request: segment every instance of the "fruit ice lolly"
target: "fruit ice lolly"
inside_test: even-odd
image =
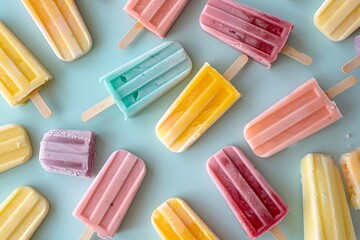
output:
[[[288,212],[288,207],[277,193],[256,169],[246,156],[241,152],[239,148],[232,146],[227,146],[209,158],[207,165],[207,170],[212,179],[227,203],[243,227],[249,238],[253,239],[270,230],[276,239],[286,238],[277,226]]]
[[[87,227],[82,236],[83,240],[91,238],[94,231],[99,237],[104,239],[113,237],[118,229],[126,214],[146,174],[146,166],[144,161],[131,153],[124,150],[120,150],[113,153],[103,167],[77,206],[73,213],[75,217],[81,220]]]
[[[171,239],[189,239],[197,240],[195,239],[208,240],[217,240],[219,239],[215,234],[203,221],[187,203],[183,199],[177,198],[171,198],[161,205],[153,212],[152,217],[152,223],[154,227],[163,240]]]
[[[307,65],[313,63],[310,57],[285,44],[294,25],[291,23],[266,13],[249,7],[243,4],[229,0],[208,0],[208,1],[200,17],[200,24],[203,30],[211,35],[227,44],[268,68],[270,68],[272,62],[276,60],[278,53],[282,51],[285,54]]]
[[[354,209],[360,210],[360,148],[357,149],[357,150],[344,154],[341,156],[340,161],[345,180],[348,187],[348,191],[350,196],[350,200],[351,204]]]
[[[92,46],[92,39],[78,9],[74,0],[22,0],[22,2],[56,55],[60,59],[64,61],[72,61],[77,59],[89,52]]]
[[[156,126],[156,134],[160,141],[173,152],[183,152],[188,148],[209,128],[241,97],[241,93],[238,92],[233,85],[229,82],[246,63],[248,60],[247,56],[241,55],[235,62],[223,75],[219,73],[206,62],[197,74],[179,96],[159,121]]]
[[[360,27],[360,2],[357,0],[344,0],[340,1],[334,0],[325,0],[325,1],[315,14],[314,19],[314,23],[318,30],[322,33],[328,38],[333,41],[341,41],[345,39]]]
[[[156,100],[184,79],[190,74],[192,67],[192,63],[183,47],[178,42],[166,42],[144,54],[112,71],[101,78],[100,81],[104,84],[110,95],[102,101],[83,113],[81,117],[82,121],[87,121],[112,105],[116,103],[126,119],[133,116]]]
[[[20,41],[6,26],[3,22],[0,21],[0,92],[10,106],[17,106],[25,103],[30,98],[45,118],[49,118],[51,115],[51,111],[43,100],[38,92],[43,86],[47,82],[52,79],[52,76],[45,68],[31,53]]]
[[[46,216],[48,212],[49,208],[49,204],[46,198],[44,197],[37,191],[34,188],[26,186],[21,186],[14,190],[11,194],[0,206],[0,239],[7,240],[27,240],[31,239],[33,235]]]
[[[24,163],[30,159],[32,155],[32,148],[27,132],[25,128],[19,125],[13,124],[8,124],[10,125],[0,126],[0,173]]]
[[[69,130],[51,130],[45,134],[42,141],[41,140],[39,159],[43,168],[48,171],[58,173],[91,178],[93,174],[93,164],[96,153],[96,144],[95,133],[91,131]]]
[[[142,30],[144,28],[152,32],[161,38],[164,38],[167,33],[175,22],[189,1],[190,0],[129,0],[124,9],[126,13],[137,20],[135,24],[120,42],[119,45],[120,48],[126,48],[136,37]]]
[[[342,66],[342,71],[347,74],[360,67],[360,35],[357,35],[354,40],[354,44],[356,52],[357,55],[352,59]]]
[[[332,159],[331,156],[322,154],[308,154],[302,159],[301,164],[302,185],[303,197],[304,227],[304,240],[311,240],[330,239],[337,240],[355,240],[356,238],[352,221],[347,203],[341,178],[339,172]]]
[[[244,134],[245,138],[255,154],[261,157],[269,157],[283,150],[289,146],[315,133],[342,118],[342,116],[336,104],[330,100],[334,97],[356,84],[356,78],[352,76],[344,80],[337,85],[324,92],[318,84],[315,78],[310,79],[296,89],[287,96],[276,103],[271,107],[259,115],[247,124],[244,129]]]

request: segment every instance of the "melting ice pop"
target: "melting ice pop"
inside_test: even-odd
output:
[[[342,71],[347,74],[360,67],[360,35],[357,35],[354,40],[354,44],[357,56],[356,56],[352,59],[342,66]]]
[[[85,240],[89,240],[95,231],[99,237],[104,239],[113,237],[118,229],[126,214],[146,174],[146,166],[143,160],[132,154],[124,150],[120,150],[113,153],[107,161],[75,209],[73,215],[87,226],[80,239]]]
[[[207,169],[209,174],[217,187],[239,222],[243,227],[249,238],[253,239],[270,230],[275,239],[288,239],[277,226],[286,215],[288,211],[288,207],[278,194],[256,169],[246,156],[242,153],[240,149],[234,146],[229,146],[222,149],[211,157],[207,163]]]
[[[74,0],[22,0],[22,2],[44,36],[58,58],[64,61],[72,61],[77,59],[89,52],[92,46],[92,39],[84,22]]]
[[[209,128],[241,97],[241,94],[235,89],[233,85],[229,82],[246,63],[248,60],[248,56],[242,55],[236,61],[222,76],[206,62],[197,74],[171,106],[156,125],[156,134],[160,141],[173,152],[183,152],[188,148]]]
[[[93,174],[93,163],[96,152],[96,146],[95,133],[91,131],[69,130],[51,130],[45,134],[42,141],[41,140],[39,159],[42,166],[45,170],[57,173],[91,178]]]
[[[17,106],[25,103],[29,98],[33,102],[40,112],[45,118],[49,118],[52,114],[51,110],[44,101],[38,92],[43,86],[47,82],[52,79],[52,76],[45,68],[7,27],[0,20],[0,92],[10,106]]]
[[[160,236],[164,240],[176,239],[209,240],[217,240],[219,239],[215,234],[187,203],[183,199],[177,198],[171,198],[164,203],[155,210],[152,215],[152,223],[154,227]]]
[[[104,76],[99,80],[103,83],[110,94],[111,95],[83,113],[81,117],[82,121],[87,121],[94,117],[109,107],[116,103],[126,119],[133,116],[149,105],[184,79],[190,74],[192,67],[192,62],[183,48],[178,42],[166,42],[118,68]]]
[[[360,147],[356,150],[342,155],[340,161],[345,180],[348,187],[348,191],[350,196],[350,200],[351,204],[354,209],[360,210]]]
[[[285,44],[294,25],[291,23],[266,13],[249,7],[243,4],[230,0],[208,0],[208,1],[200,17],[200,24],[203,30],[211,35],[227,44],[268,68],[270,68],[272,62],[276,60],[278,53],[281,52],[294,59],[306,65],[312,64],[312,58]]]
[[[339,1],[335,0],[325,0],[325,1],[315,14],[314,19],[314,23],[318,30],[322,33],[328,38],[333,41],[341,41],[345,39],[360,27],[360,2],[357,0],[343,0]]]
[[[347,204],[342,181],[339,172],[332,159],[331,156],[322,154],[308,154],[302,159],[301,164],[302,185],[303,197],[304,227],[304,240],[326,240],[330,239],[335,240],[355,240],[356,238],[350,212]]]
[[[144,28],[152,32],[161,38],[164,38],[167,33],[170,29],[189,1],[190,0],[129,0],[124,9],[126,13],[137,20],[137,21],[134,25],[119,43],[119,48],[123,49],[128,47],[128,46]]]
[[[26,129],[20,125],[10,124],[11,125],[0,126],[0,173],[7,170],[17,166],[26,162],[31,158],[32,154],[32,148]]]
[[[0,206],[0,239],[5,240],[30,240],[35,232],[46,216],[48,212],[49,208],[49,204],[45,197],[44,197],[37,191],[33,187],[23,186],[14,190],[11,194]]]
[[[329,100],[340,94],[356,84],[356,78],[351,76],[325,92],[319,86],[315,78],[310,79],[300,86],[287,96],[282,99],[248,123],[244,129],[244,136],[250,146],[256,155],[266,158],[271,156],[297,142],[315,133],[342,118],[342,116],[336,104]]]

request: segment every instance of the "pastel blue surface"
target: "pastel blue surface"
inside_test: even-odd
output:
[[[54,75],[54,79],[40,92],[55,114],[48,120],[43,119],[32,103],[10,109],[4,99],[0,97],[0,125],[15,123],[26,126],[33,144],[33,157],[25,164],[0,174],[0,203],[19,185],[30,185],[39,190],[50,202],[50,212],[32,239],[78,239],[85,227],[71,215],[73,210],[93,180],[44,172],[38,161],[39,145],[44,133],[54,128],[92,130],[97,134],[97,156],[95,160],[95,171],[96,175],[112,152],[118,149],[126,149],[143,158],[147,162],[148,172],[143,184],[117,234],[114,239],[160,239],[151,224],[151,214],[154,209],[170,197],[178,196],[184,198],[221,239],[248,239],[206,172],[206,160],[225,145],[235,145],[241,148],[258,169],[283,198],[290,208],[288,216],[281,222],[280,227],[291,240],[303,239],[302,197],[300,175],[300,159],[309,152],[322,152],[331,154],[338,165],[340,155],[360,145],[360,102],[359,85],[335,98],[344,118],[320,132],[268,159],[260,159],[253,154],[243,138],[242,129],[247,122],[311,77],[316,77],[323,89],[327,89],[346,77],[340,70],[341,65],[356,55],[353,44],[354,34],[344,41],[336,43],[330,41],[314,28],[312,17],[323,1],[303,0],[275,0],[271,1],[251,0],[241,0],[241,2],[293,22],[295,26],[287,43],[309,54],[315,59],[313,65],[307,67],[280,54],[270,71],[252,61],[231,81],[243,95],[234,106],[186,152],[179,154],[172,153],[156,138],[154,130],[156,123],[206,60],[220,72],[224,72],[239,55],[235,50],[203,32],[199,26],[198,19],[206,1],[191,0],[165,39],[181,42],[193,62],[193,71],[189,77],[135,117],[125,122],[119,109],[114,106],[86,124],[80,120],[81,113],[109,94],[98,78],[163,42],[152,33],[144,32],[125,50],[118,50],[117,43],[133,24],[134,20],[127,16],[123,10],[126,0],[78,0],[77,3],[94,41],[94,46],[90,53],[73,63],[62,62],[54,54],[20,1],[0,0],[0,17],[46,67]],[[360,213],[351,209],[355,230],[360,238]],[[258,239],[274,239],[267,233]],[[352,73],[360,78],[360,69]]]

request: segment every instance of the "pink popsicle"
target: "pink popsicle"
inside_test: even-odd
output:
[[[143,160],[132,154],[124,150],[120,150],[113,153],[107,161],[94,181],[91,185],[74,211],[73,215],[81,220],[87,227],[83,234],[81,239],[90,239],[94,231],[102,238],[110,238],[114,236],[125,216],[146,174],[146,166]]]
[[[349,73],[360,67],[360,35],[359,35],[354,38],[354,44],[355,50],[357,55],[342,66],[342,71],[347,74],[348,73]]]
[[[286,204],[270,185],[256,169],[248,159],[237,147],[229,146],[222,149],[211,157],[208,161],[207,168],[209,174],[222,195],[236,217],[243,227],[249,238],[253,239],[270,230],[274,236],[279,237],[284,234],[275,226],[287,215],[288,209]]]

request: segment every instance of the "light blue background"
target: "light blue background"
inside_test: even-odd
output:
[[[243,138],[242,129],[247,122],[311,77],[316,77],[323,88],[327,89],[346,77],[340,70],[340,66],[354,56],[353,40],[354,34],[346,40],[338,43],[331,42],[314,28],[312,17],[323,1],[305,0],[274,0],[270,1],[252,0],[240,1],[295,23],[295,27],[290,36],[288,43],[311,55],[315,61],[312,66],[306,67],[280,54],[270,71],[252,61],[231,81],[244,95],[231,109],[186,152],[181,154],[173,154],[156,139],[154,128],[156,123],[206,60],[220,72],[224,72],[240,54],[235,50],[204,33],[199,26],[198,19],[206,1],[191,0],[165,39],[179,41],[184,47],[193,61],[193,71],[189,77],[168,93],[134,118],[125,122],[120,111],[114,106],[86,124],[79,118],[82,112],[108,95],[104,87],[98,83],[99,77],[161,43],[160,39],[148,32],[143,32],[127,50],[117,49],[117,42],[135,22],[122,10],[127,0],[81,0],[76,1],[94,41],[93,49],[84,57],[72,63],[61,62],[54,54],[20,1],[0,0],[0,17],[48,69],[55,78],[40,92],[54,112],[50,120],[44,120],[31,103],[21,107],[9,108],[4,99],[0,97],[0,125],[15,123],[25,125],[30,135],[33,146],[33,157],[25,164],[0,174],[0,203],[17,187],[23,185],[31,185],[40,191],[50,202],[50,212],[33,239],[78,239],[84,228],[81,222],[73,217],[71,213],[93,180],[44,172],[38,161],[39,142],[46,131],[56,128],[71,129],[90,129],[97,133],[97,156],[95,160],[95,171],[96,175],[112,152],[123,147],[146,160],[148,172],[143,184],[117,234],[114,239],[159,239],[150,221],[152,211],[169,197],[178,196],[184,198],[221,239],[248,239],[208,175],[205,166],[208,158],[224,146],[233,144],[239,146],[290,207],[289,215],[281,222],[280,227],[290,239],[303,239],[302,197],[299,166],[301,158],[309,152],[324,152],[332,155],[338,165],[339,155],[360,145],[360,130],[359,85],[334,99],[345,117],[326,129],[293,146],[269,159],[260,159],[253,154]],[[360,238],[360,213],[351,209],[355,229]],[[258,239],[274,239],[267,233]],[[358,70],[352,73],[360,77]]]

